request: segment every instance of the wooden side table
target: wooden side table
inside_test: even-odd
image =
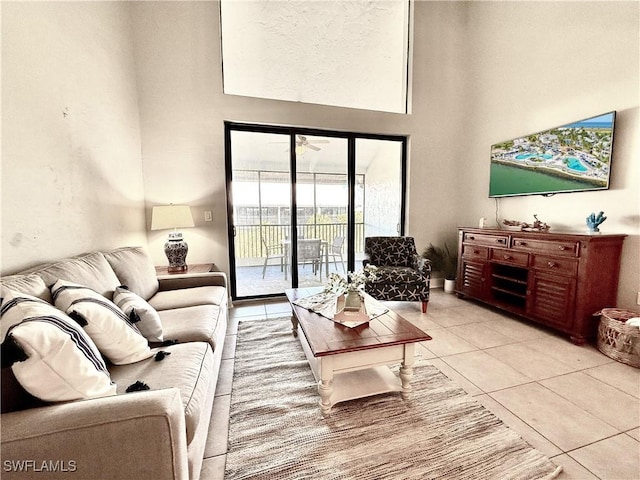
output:
[[[215,272],[219,271],[214,263],[206,263],[204,264],[194,264],[188,265],[186,271],[178,272],[168,272],[168,266],[156,266],[155,268],[157,276],[173,275],[188,274],[193,274],[202,273]]]

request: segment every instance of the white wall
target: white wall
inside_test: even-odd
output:
[[[1,272],[6,274],[40,262],[97,249],[106,249],[124,245],[142,245],[146,243],[138,111],[128,5],[118,2],[2,2],[2,247]]]
[[[155,203],[187,203],[195,207],[196,228],[182,231],[190,247],[188,262],[214,261],[222,269],[228,272],[223,127],[224,120],[285,125],[297,125],[348,131],[411,135],[414,161],[411,174],[417,194],[408,200],[416,204],[415,214],[410,212],[408,232],[420,235],[424,224],[430,236],[455,227],[455,217],[423,206],[436,203],[446,184],[455,182],[455,174],[445,167],[430,175],[427,160],[438,149],[449,151],[452,138],[447,129],[456,111],[462,112],[463,106],[456,101],[463,77],[454,73],[459,66],[455,59],[459,56],[460,46],[450,25],[458,22],[460,8],[451,2],[435,3],[427,11],[421,4],[416,10],[417,22],[426,24],[422,31],[435,38],[425,39],[421,33],[416,49],[422,63],[415,68],[413,99],[427,106],[410,115],[404,115],[227,95],[222,95],[219,20],[218,4],[214,2],[139,2],[132,5],[140,109],[147,213]],[[162,249],[166,232],[149,232],[150,250],[158,264],[166,263]],[[201,213],[212,209],[214,221],[206,224]],[[448,86],[445,92],[438,91],[442,85]]]
[[[624,245],[618,304],[627,308],[636,308],[636,292],[640,291],[640,193],[639,94],[639,2],[473,2],[470,6],[467,44],[468,60],[466,74],[468,82],[464,99],[467,110],[466,122],[459,132],[465,143],[465,153],[456,163],[461,184],[456,195],[459,207],[458,220],[462,225],[476,225],[479,217],[484,216],[495,225],[496,211],[500,221],[504,218],[532,222],[534,213],[558,231],[586,231],[585,219],[592,212],[604,211],[608,218],[600,227],[603,233],[625,233],[629,235]],[[617,110],[610,190],[585,193],[559,194],[551,197],[533,196],[493,200],[488,198],[490,144],[613,110]]]
[[[558,230],[583,230],[584,218],[592,211],[604,210],[609,216],[603,230],[631,234],[625,245],[619,300],[621,306],[633,307],[640,284],[638,277],[638,165],[633,159],[638,157],[638,3],[549,2],[416,2],[411,116],[234,96],[222,94],[218,4],[211,2],[141,2],[133,5],[133,11],[147,205],[184,202],[196,206],[196,228],[185,233],[190,245],[189,261],[214,261],[224,270],[228,270],[225,202],[223,120],[303,126],[364,132],[410,135],[407,234],[415,236],[420,250],[429,243],[456,242],[456,226],[476,225],[480,216],[495,218],[496,202],[488,198],[489,147],[496,141],[612,110],[618,110],[612,190],[601,192],[499,200],[499,217],[530,220],[535,213]],[[165,262],[162,250],[165,233],[149,232],[150,246],[157,262]],[[202,222],[202,210],[214,210],[214,223]]]

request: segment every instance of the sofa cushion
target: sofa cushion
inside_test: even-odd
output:
[[[113,299],[114,303],[125,313],[132,323],[134,322],[133,318],[137,319],[135,325],[146,339],[150,342],[163,342],[163,329],[159,314],[148,302],[124,286],[116,288]]]
[[[105,257],[113,269],[121,284],[127,286],[130,290],[146,300],[150,299],[158,290],[158,282],[154,265],[142,247],[124,247],[104,253]]]
[[[215,349],[222,346],[215,345],[216,333],[221,313],[221,308],[215,305],[200,305],[175,309],[158,311],[163,327],[164,338],[168,340],[176,340],[181,343],[199,341],[207,342]]]
[[[106,366],[97,348],[85,332],[69,317],[46,302],[36,297],[3,289],[3,303],[1,311],[2,320],[3,360],[13,351],[12,370],[19,382],[27,392],[44,401],[65,401],[110,395],[115,393],[116,387],[112,382]]]
[[[77,284],[86,286],[91,289],[110,299],[112,298],[114,289],[121,284],[114,272],[102,253],[98,252],[94,252],[74,258],[62,260],[58,262],[39,267],[29,270],[24,273],[36,273],[43,278],[44,282],[49,288],[59,279],[63,279]]]
[[[124,364],[136,362],[152,356],[147,340],[115,304],[98,293],[84,286],[63,280],[58,280],[52,288],[52,295],[56,306],[80,323],[102,353],[114,364]]]
[[[218,286],[204,286],[185,289],[170,290],[157,292],[148,302],[158,311],[200,305],[216,305],[220,306],[225,304],[227,292],[226,288]]]
[[[34,274],[18,274],[9,276],[2,277],[0,281],[2,285],[11,290],[40,298],[52,304],[51,292],[40,275]]]
[[[203,342],[193,342],[154,349],[154,353],[161,351],[170,353],[161,362],[150,358],[131,365],[112,366],[110,370],[113,380],[118,384],[118,393],[124,393],[128,385],[140,381],[146,384],[153,390],[175,387],[179,389],[184,407],[188,445],[193,440],[195,431],[201,419],[200,413],[210,408],[203,403],[212,401],[208,393],[214,379],[214,357],[210,346]],[[139,393],[128,393],[130,395]]]

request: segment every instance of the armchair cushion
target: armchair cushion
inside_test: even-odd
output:
[[[421,271],[407,267],[400,267],[392,266],[388,267],[382,266],[384,267],[378,267],[375,274],[377,278],[370,283],[395,283],[410,284],[424,282],[424,277]]]

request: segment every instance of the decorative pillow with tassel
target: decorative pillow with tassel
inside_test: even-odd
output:
[[[56,307],[64,311],[72,318],[81,325],[94,342],[100,351],[114,364],[119,365],[133,363],[153,356],[146,339],[118,306],[100,294],[89,288],[63,280],[58,280],[51,289]]]
[[[144,299],[135,293],[129,290],[126,286],[123,285],[116,288],[114,292],[113,301],[127,316],[130,322],[134,323],[144,337],[150,342],[163,342],[163,329],[158,312]]]
[[[2,367],[11,366],[14,375],[23,388],[33,396],[48,402],[67,401],[112,395],[116,394],[116,385],[112,382],[103,358],[91,339],[76,322],[50,304],[39,298],[3,289],[3,299],[1,311],[2,339]]]

